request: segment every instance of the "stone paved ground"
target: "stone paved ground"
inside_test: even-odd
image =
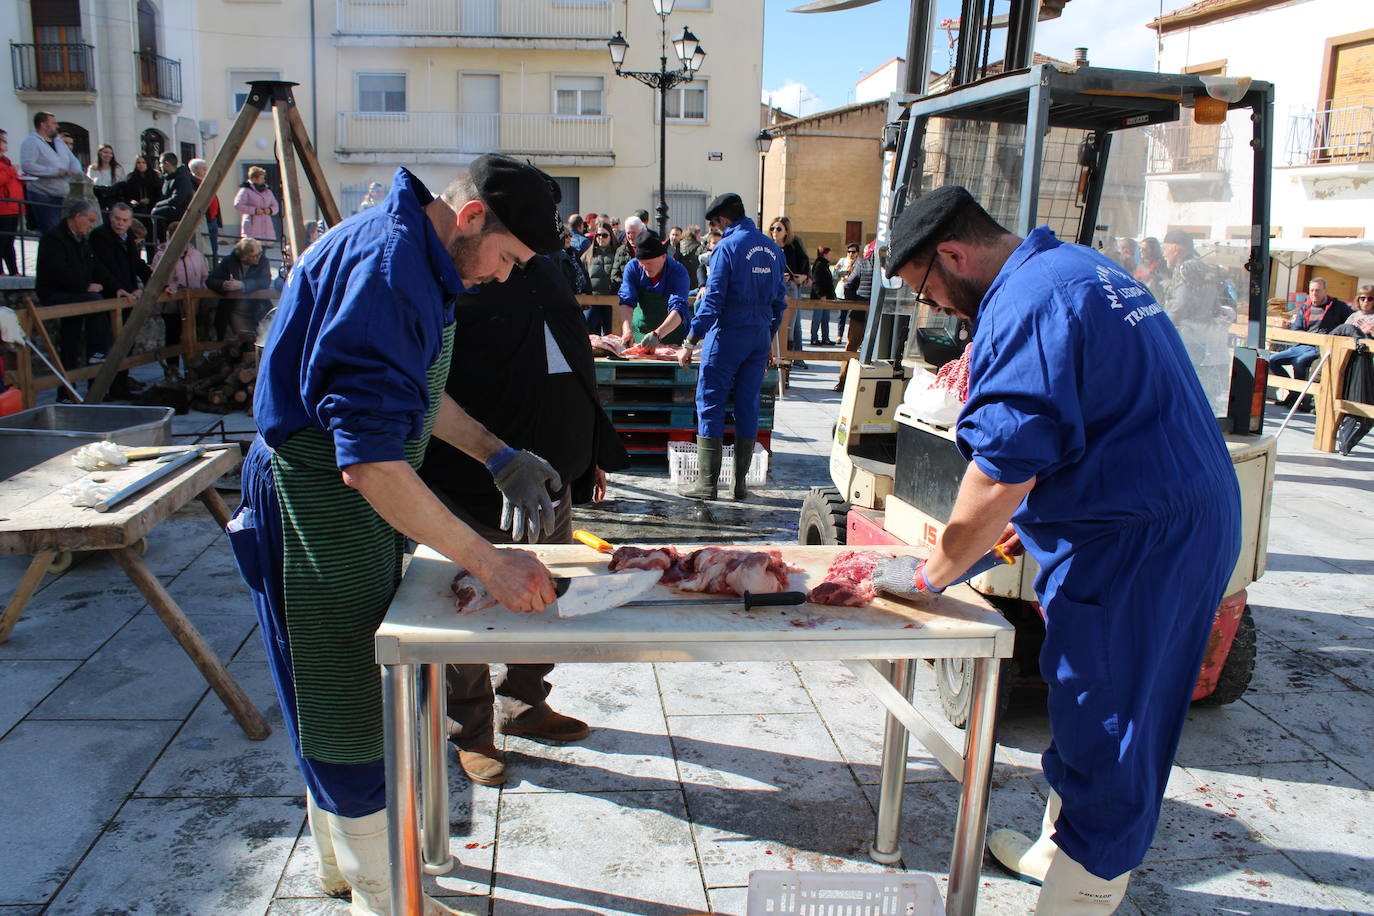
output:
[[[281,725],[251,610],[223,539],[196,505],[163,525],[151,536],[148,561],[277,728],[269,741],[249,743],[111,560],[95,556],[48,580],[0,654],[0,777],[6,807],[0,841],[0,916],[27,914],[344,914],[346,906],[318,895],[297,775]],[[875,873],[864,851],[872,827],[882,715],[840,664],[809,664],[566,665],[555,673],[557,708],[587,718],[596,728],[581,745],[561,749],[510,738],[512,782],[499,792],[452,775],[452,846],[463,865],[434,889],[481,915],[744,913],[749,871],[776,868]],[[1281,441],[1267,576],[1250,591],[1260,635],[1258,672],[1249,694],[1232,706],[1192,713],[1150,858],[1133,880],[1123,914],[1374,913],[1374,596],[1374,441],[1348,459],[1311,451],[1311,420],[1300,416]],[[836,411],[832,369],[802,374],[779,409],[771,484],[749,505],[690,506],[667,496],[662,472],[618,476],[608,504],[578,519],[613,540],[794,540],[798,502],[808,486],[824,482],[830,427]],[[1036,830],[1045,787],[1037,766],[1048,725],[1033,691],[1016,697],[1003,724],[989,823]],[[906,790],[903,866],[939,876],[946,870],[957,786],[914,746]],[[1032,909],[1035,891],[986,865],[980,912],[1023,915]],[[941,722],[929,675],[922,673],[918,700]],[[16,558],[0,558],[0,582],[12,587],[22,567]]]

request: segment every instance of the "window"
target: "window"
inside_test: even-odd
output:
[[[687,84],[668,91],[665,102],[667,118],[672,119],[705,121],[707,117],[706,96],[706,85]],[[698,80],[693,83],[703,82]]]
[[[554,76],[554,113],[559,116],[574,117],[598,117],[604,114],[603,96],[604,88],[603,78],[598,76]]]
[[[359,73],[357,77],[358,110],[366,112],[406,112],[406,75],[393,73],[389,74],[377,74]]]
[[[230,97],[230,110],[236,113],[242,108],[250,92],[250,87],[246,84],[251,81],[260,80],[280,80],[282,75],[280,70],[254,69],[250,70],[228,70],[228,82]],[[270,109],[265,109],[262,116],[266,117],[270,113]]]
[[[676,0],[674,7],[674,12],[688,10],[709,11],[712,7],[712,0]]]

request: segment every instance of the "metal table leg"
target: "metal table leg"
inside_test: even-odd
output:
[[[399,664],[382,666],[387,788],[391,890],[391,913],[396,914],[421,914],[423,909],[416,765],[418,753],[416,727],[416,669],[414,665]]]
[[[874,842],[870,845],[869,854],[874,861],[884,864],[894,864],[900,860],[899,833],[909,741],[908,729],[890,713],[886,717],[886,723],[880,773],[880,786]],[[888,680],[909,703],[913,697],[915,680],[915,664],[913,660],[901,659],[888,662]]]
[[[974,661],[973,700],[966,729],[965,765],[961,787],[959,808],[956,820],[947,899],[947,913],[951,916],[972,916],[976,908],[987,821],[987,809],[994,760],[996,711],[1001,659],[996,658],[979,658]]]
[[[449,816],[446,747],[446,701],[445,664],[426,664],[420,666],[421,690],[420,694],[421,750],[420,778],[422,789],[423,811],[422,841],[424,872],[431,875],[445,874],[453,868],[454,860],[449,851]]]

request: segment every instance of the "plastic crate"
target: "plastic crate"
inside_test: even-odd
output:
[[[670,481],[676,485],[689,485],[696,482],[699,477],[696,442],[685,442],[669,441],[668,447]],[[766,481],[769,458],[769,452],[756,442],[754,448],[754,454],[745,483],[752,486],[760,486]],[[719,480],[727,482],[733,479],[734,455],[734,445],[723,446],[722,464]]]
[[[928,875],[886,873],[876,874],[854,874],[784,871],[753,871],[750,876],[747,910],[748,916],[944,916],[944,907],[935,881]]]

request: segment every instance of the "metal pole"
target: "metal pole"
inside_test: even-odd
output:
[[[756,226],[762,230],[763,223],[764,203],[765,181],[766,159],[766,153],[760,153],[759,181],[758,210]]]
[[[874,840],[869,849],[870,859],[883,864],[894,864],[901,860],[899,841],[900,824],[909,741],[909,733],[899,719],[887,713],[880,773],[879,797]],[[888,679],[899,693],[909,702],[914,697],[915,665],[911,659],[900,659],[888,662]]]
[[[423,805],[422,839],[424,871],[430,875],[445,874],[453,868],[454,859],[449,852],[449,831],[447,767],[445,666],[441,664],[420,665],[421,688],[420,697],[421,745],[422,763],[420,771]]]
[[[389,814],[388,852],[390,856],[391,912],[395,914],[421,914],[423,910],[416,766],[417,755],[415,665],[398,664],[382,666],[387,810]]]
[[[1027,235],[1037,226],[1039,193],[1042,165],[1041,147],[1048,128],[1050,93],[1046,77],[1042,69],[1037,82],[1030,88],[1025,133],[1023,140],[1023,162],[1017,223],[1014,231],[1023,236]]]
[[[1265,349],[1270,265],[1269,248],[1270,212],[1272,189],[1269,179],[1273,163],[1273,135],[1274,87],[1267,83],[1250,91],[1248,98],[1251,103],[1252,143],[1254,150],[1254,167],[1252,185],[1252,231],[1249,261],[1246,266],[1248,275],[1247,347]]]
[[[974,660],[972,707],[966,728],[965,768],[960,790],[960,806],[956,817],[946,912],[951,916],[971,916],[975,912],[987,822],[987,809],[994,759],[997,700],[1001,661],[997,658],[979,658]]]
[[[934,0],[912,0],[910,13],[906,51],[907,69],[904,82],[904,92],[916,95],[924,95],[927,91],[934,24]]]
[[[666,55],[661,58],[659,78],[660,116],[659,184],[658,229],[660,238],[666,241],[668,212],[666,201],[666,101],[668,82]]]

